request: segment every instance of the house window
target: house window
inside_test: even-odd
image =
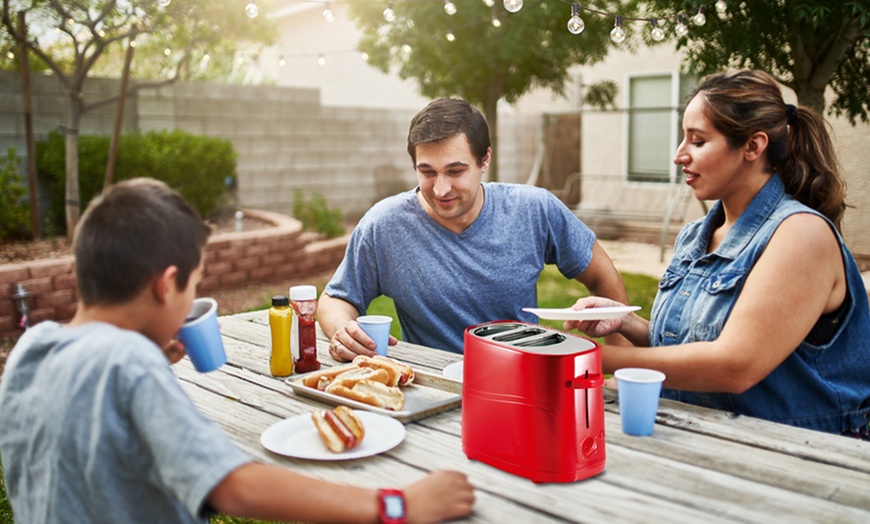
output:
[[[679,142],[680,130],[680,77],[676,72],[663,74],[630,76],[628,80],[629,89],[628,95],[629,99],[627,149],[627,180],[635,182],[667,183],[674,180],[677,171],[672,161],[674,152]]]

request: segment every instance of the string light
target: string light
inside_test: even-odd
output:
[[[501,27],[501,22],[497,15],[493,12],[492,14],[491,23],[494,27],[498,28]]]
[[[317,61],[320,66],[324,66],[326,64],[326,60],[325,56],[321,53],[320,55],[319,53],[318,59]]]
[[[160,7],[164,7],[164,8],[169,6],[171,2],[171,0],[158,0],[157,2]]]
[[[258,16],[259,10],[255,2],[253,0],[245,6],[245,12],[248,17],[252,19]]]
[[[615,26],[612,30],[610,34],[611,40],[615,43],[622,43],[626,37],[626,33],[622,26],[623,17],[618,14],[615,18]]]
[[[657,18],[652,18],[650,21],[652,27],[651,32],[651,36],[654,41],[660,41],[664,39],[665,35],[664,31],[658,26]]]
[[[725,1],[723,0],[717,0],[715,4],[715,8],[718,14],[721,16],[725,15],[725,14],[727,10],[727,5]]]
[[[506,10],[512,13],[515,13],[521,10],[523,6],[523,0],[503,0],[503,4]]]
[[[677,26],[675,28],[675,33],[681,38],[685,36],[688,32],[688,28],[685,23],[685,18],[683,14],[678,14],[677,20],[678,20]]]
[[[483,0],[483,3],[488,7],[493,7],[495,3],[495,1],[493,0]]]
[[[172,52],[171,49],[167,48],[164,51],[164,55],[168,57],[169,56],[170,56]]]
[[[569,32],[576,35],[582,33],[585,28],[585,24],[580,15],[580,5],[575,2],[572,6],[572,15],[567,24]]]
[[[705,6],[701,5],[696,15],[692,19],[695,24],[699,27],[705,25],[706,21],[706,17],[704,13]]]
[[[456,14],[457,10],[457,9],[454,3],[450,0],[444,0],[444,9],[447,14],[452,16]]]
[[[411,54],[412,50],[411,46],[406,43],[401,46],[401,50],[403,54],[407,56]]]
[[[395,19],[395,13],[393,9],[393,2],[389,2],[387,8],[383,12],[383,17],[387,22],[392,23]]]
[[[449,31],[446,34],[446,39],[451,42],[455,41],[455,37],[456,38],[453,32]]]
[[[280,67],[285,67],[286,65],[286,61],[283,55],[280,55],[278,63]]]
[[[335,16],[333,11],[332,11],[330,3],[326,1],[325,7],[322,14],[327,23],[331,23],[335,20]]]

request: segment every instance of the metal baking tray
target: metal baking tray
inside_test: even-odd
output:
[[[415,380],[410,386],[401,386],[405,399],[405,405],[401,411],[388,410],[305,386],[302,382],[308,374],[294,375],[284,381],[297,395],[316,399],[331,405],[344,405],[377,413],[394,418],[403,423],[407,423],[459,407],[461,402],[462,383],[442,376],[421,372],[415,370]]]

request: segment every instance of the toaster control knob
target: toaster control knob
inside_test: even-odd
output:
[[[598,447],[595,439],[591,437],[586,437],[581,444],[581,450],[583,454],[587,458],[596,453]]]

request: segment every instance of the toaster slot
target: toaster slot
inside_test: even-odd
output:
[[[543,347],[558,344],[566,340],[565,336],[557,333],[553,333],[549,335],[541,338],[519,342],[513,345],[519,347]]]
[[[474,336],[485,337],[494,335],[519,328],[523,326],[522,324],[517,324],[508,323],[504,324],[494,324],[478,328],[473,331]]]
[[[492,339],[499,342],[511,342],[525,338],[531,337],[545,332],[545,330],[540,328],[530,328],[512,333],[502,335],[494,336]]]

